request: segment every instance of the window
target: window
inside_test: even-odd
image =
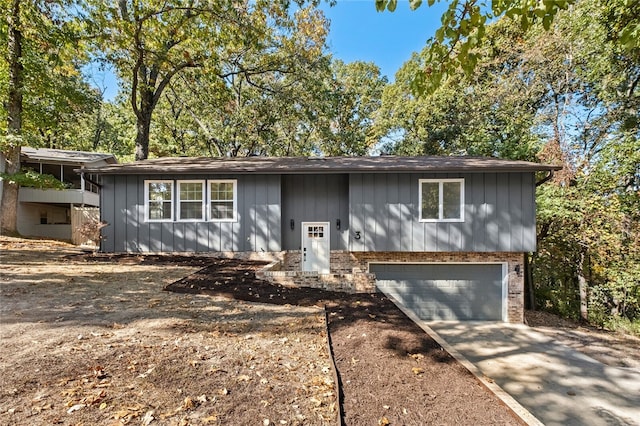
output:
[[[236,215],[237,187],[235,180],[215,180],[209,181],[209,220],[214,221],[236,221]]]
[[[308,238],[324,238],[324,226],[308,226]]]
[[[420,221],[443,221],[460,222],[464,220],[464,179],[420,179],[419,183],[420,191],[419,195],[420,211]]]
[[[173,181],[145,181],[145,199],[147,220],[152,221],[169,221],[173,220]]]
[[[204,218],[204,190],[205,186],[204,181],[178,181],[178,221],[202,221]]]
[[[237,180],[231,180],[161,180],[155,181],[147,180],[145,184],[145,220],[150,221],[174,221],[174,198],[176,203],[175,212],[175,221],[204,221],[225,222],[237,221]],[[176,188],[174,196],[174,184]]]

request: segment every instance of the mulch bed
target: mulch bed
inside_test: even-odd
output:
[[[463,367],[407,317],[388,299],[381,294],[348,294],[309,288],[290,288],[266,282],[255,278],[255,271],[264,266],[264,262],[259,262],[205,258],[208,265],[192,275],[166,286],[164,290],[183,293],[222,295],[237,300],[284,305],[325,306],[329,320],[328,327],[341,390],[342,422],[347,425],[484,424],[522,424],[502,402],[486,389]],[[167,261],[166,256],[156,260],[145,256],[146,261]]]

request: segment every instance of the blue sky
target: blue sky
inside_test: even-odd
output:
[[[328,39],[329,50],[335,58],[348,62],[359,60],[376,63],[381,69],[381,73],[392,80],[396,71],[410,58],[412,53],[421,51],[440,24],[441,15],[447,6],[445,1],[428,8],[425,0],[420,8],[414,11],[410,10],[408,0],[399,0],[396,10],[392,13],[387,11],[377,13],[374,0],[338,0],[334,7],[322,6],[326,16],[331,20],[330,33]]]
[[[359,60],[376,63],[381,68],[381,73],[393,81],[395,72],[410,58],[412,53],[421,51],[427,41],[439,26],[442,13],[447,6],[447,2],[437,3],[432,7],[428,7],[425,0],[423,6],[414,11],[410,10],[408,0],[399,0],[397,8],[393,13],[386,11],[377,13],[374,0],[337,0],[337,4],[330,8],[326,3],[321,6],[331,23],[328,41],[328,49],[334,57],[347,62]],[[117,95],[117,85],[112,73],[91,70],[94,85],[106,88],[105,99],[111,100]]]

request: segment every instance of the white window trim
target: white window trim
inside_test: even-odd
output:
[[[442,179],[419,179],[418,192],[419,190],[419,202],[418,206],[419,214],[419,222],[464,222],[465,200],[464,178],[444,178]],[[444,213],[443,196],[443,182],[460,182],[460,218],[448,218],[450,219],[443,218]],[[423,192],[422,187],[423,183],[439,183],[439,195],[438,218],[422,218],[422,196]]]
[[[176,217],[176,221],[183,222],[202,222],[206,221],[206,193],[205,193],[207,185],[205,180],[176,180],[176,196],[177,202]],[[181,202],[183,201],[180,197],[180,185],[183,183],[202,183],[202,191],[200,203],[201,203],[201,218],[191,219],[185,219],[181,218]],[[197,201],[188,200],[184,201],[190,203],[194,203]]]
[[[174,180],[144,180],[144,203],[145,222],[170,222],[174,221],[174,209],[175,189]],[[152,200],[149,200],[149,184],[160,183],[169,184],[171,188],[171,198],[170,202],[171,206],[171,217],[167,219],[151,219],[149,216],[149,202]]]
[[[211,180],[207,180],[207,192],[206,196],[207,200],[206,205],[206,210],[207,220],[210,222],[238,222],[237,215],[238,198],[237,195],[237,179],[213,179]],[[211,185],[215,183],[233,183],[233,218],[225,219],[217,219],[211,218],[211,202],[213,201],[211,198]]]

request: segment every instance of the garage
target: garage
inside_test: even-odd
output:
[[[424,320],[468,320],[499,321],[506,320],[506,287],[504,283],[504,265],[500,263],[483,264],[435,263],[424,264],[390,263],[371,263],[368,270],[376,275],[376,284],[379,290],[393,298]]]

